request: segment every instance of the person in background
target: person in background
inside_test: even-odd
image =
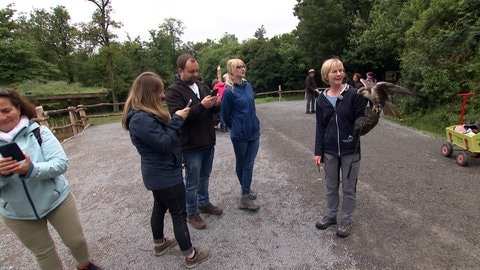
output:
[[[154,203],[151,218],[151,227],[154,245],[154,256],[161,256],[178,243],[182,254],[185,258],[185,267],[192,268],[208,258],[210,252],[207,247],[193,248],[186,220],[186,210],[185,187],[183,181],[181,152],[179,143],[181,128],[190,111],[189,107],[178,110],[171,116],[167,110],[161,104],[165,96],[163,82],[160,76],[152,72],[143,72],[134,81],[125,104],[122,116],[122,127],[129,131],[131,141],[136,148],[141,157],[141,169],[143,181],[146,188],[153,193]],[[175,237],[164,237],[164,219],[167,209],[171,215]]]
[[[357,89],[361,88],[362,86],[363,88],[363,85],[360,80],[361,78],[361,74],[359,73],[354,73],[353,78],[352,86]]]
[[[211,96],[211,91],[206,85],[197,81],[199,74],[199,64],[195,58],[188,54],[182,54],[177,59],[178,75],[174,83],[167,88],[166,95],[166,101],[171,115],[186,106],[189,100],[192,100],[189,116],[182,127],[181,138],[181,144],[183,160],[185,168],[187,220],[195,229],[202,229],[206,228],[206,224],[200,216],[198,212],[208,213],[214,215],[222,215],[223,209],[211,203],[208,190],[209,186],[209,178],[212,170],[214,155],[214,148],[216,141],[216,137],[214,125],[214,115],[220,111],[220,103],[217,96]]]
[[[227,85],[226,83],[228,75],[229,74],[224,74],[222,77],[222,81],[218,81],[213,87],[214,91],[216,89],[218,89],[217,99],[221,102],[224,91]],[[228,132],[228,128],[227,128],[223,119],[222,118],[220,113],[218,116],[220,124],[220,130],[223,132]]]
[[[90,261],[90,256],[73,195],[68,182],[64,175],[68,167],[68,159],[59,141],[47,127],[41,126],[31,119],[36,117],[35,107],[14,90],[0,87],[0,146],[13,142],[17,144],[23,153],[24,160],[14,160],[9,156],[1,156],[0,161],[0,219],[33,254],[36,259],[40,269],[63,269],[62,262],[58,254],[47,224],[51,224],[68,248],[78,264],[76,269],[100,270],[101,268]]]
[[[230,130],[230,136],[233,146],[236,159],[236,172],[241,188],[241,196],[239,208],[243,210],[257,210],[261,207],[254,203],[258,196],[251,189],[254,163],[259,149],[260,131],[259,121],[257,117],[254,99],[254,93],[252,85],[245,80],[246,67],[244,62],[239,59],[230,59],[227,63],[228,82],[233,84],[228,84],[223,94],[221,108],[221,114],[227,126]]]
[[[314,160],[316,166],[324,166],[327,204],[326,213],[321,220],[316,223],[316,229],[325,230],[331,225],[337,224],[337,215],[339,204],[339,187],[341,182],[343,193],[342,212],[343,218],[335,233],[339,237],[347,237],[351,231],[354,211],[356,206],[356,189],[357,179],[360,167],[360,140],[355,138],[355,120],[365,116],[366,100],[363,96],[357,94],[357,90],[343,82],[345,72],[343,64],[339,59],[333,58],[325,61],[321,68],[321,78],[330,87],[320,93],[317,99],[316,126]]]
[[[366,80],[371,82],[376,83],[377,81],[375,77],[375,74],[374,73],[370,71],[371,72],[367,72],[366,77],[367,77]]]
[[[353,83],[351,79],[349,77],[347,72],[345,72],[345,76],[342,82],[344,84],[352,85]]]
[[[315,94],[317,87],[317,85],[314,77],[315,73],[315,69],[310,69],[306,78],[305,81],[306,101],[307,99],[306,108],[306,113],[309,114],[315,113]]]

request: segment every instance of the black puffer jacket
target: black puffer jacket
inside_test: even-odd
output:
[[[178,77],[173,84],[168,87],[165,93],[169,112],[173,115],[176,111],[184,108],[187,104],[189,99],[192,99],[191,109],[188,116],[185,120],[182,130],[181,137],[181,144],[182,152],[189,152],[207,149],[215,146],[216,140],[216,136],[214,126],[214,114],[219,112],[220,108],[218,107],[214,107],[207,109],[201,104],[201,100],[206,96],[210,94],[211,91],[204,83],[196,82],[199,88],[200,98],[198,98],[190,87]]]

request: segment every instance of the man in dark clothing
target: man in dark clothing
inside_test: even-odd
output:
[[[310,69],[306,78],[305,83],[306,98],[307,100],[306,109],[306,113],[309,114],[315,113],[315,94],[317,87],[316,82],[314,78],[315,73],[314,69]]]
[[[220,107],[220,102],[216,96],[210,96],[211,91],[205,84],[198,81],[199,71],[199,65],[196,59],[192,56],[188,54],[183,54],[178,57],[177,61],[178,75],[174,83],[168,87],[165,94],[167,103],[169,110],[172,115],[178,110],[184,108],[192,100],[188,120],[186,119],[182,128],[181,139],[182,154],[185,167],[186,197],[187,220],[195,229],[203,229],[207,226],[200,216],[199,212],[221,215],[224,211],[220,208],[210,203],[208,190],[210,174],[212,170],[216,137],[213,120],[213,115],[219,112]]]

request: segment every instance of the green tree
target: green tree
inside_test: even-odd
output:
[[[451,0],[432,0],[426,9],[419,14],[419,18],[406,33],[406,45],[401,55],[402,65],[402,82],[406,85],[417,90],[423,98],[418,99],[424,109],[441,106],[456,100],[456,94],[463,92],[468,92],[480,88],[480,83],[478,79],[480,75],[480,52],[478,44],[480,43],[480,2],[472,0],[459,1]],[[418,5],[419,1],[413,1]]]
[[[297,26],[295,33],[298,38],[300,51],[304,52],[303,57],[301,61],[307,64],[307,66],[320,66],[325,59],[334,56],[341,56],[347,44],[347,35],[351,27],[351,18],[347,16],[342,1],[328,0],[297,0],[298,2],[294,9],[294,14],[300,21]]]
[[[12,40],[15,36],[15,31],[17,30],[18,26],[16,22],[12,19],[15,13],[17,11],[13,9],[13,5],[9,4],[6,8],[2,9],[0,9],[0,39],[5,40]]]
[[[111,0],[87,0],[94,4],[97,8],[92,16],[92,20],[85,30],[86,30],[87,36],[94,46],[101,45],[102,47],[102,53],[106,53],[106,66],[108,79],[108,83],[112,96],[112,101],[114,104],[114,111],[119,112],[118,100],[115,85],[114,63],[113,52],[111,48],[112,43],[117,36],[111,32],[111,28],[120,28],[122,24],[113,20],[111,16],[113,9],[111,5]]]
[[[229,59],[238,57],[237,53],[241,45],[239,43],[237,38],[233,35],[225,33],[223,37],[217,42],[219,43],[214,43],[209,46],[202,49],[197,56],[197,59],[200,64],[201,73],[204,78],[207,85],[211,85],[212,80],[217,78],[217,67],[220,66],[222,74],[226,73],[226,64]]]
[[[6,9],[0,9],[0,84],[5,85],[13,85],[28,80],[44,81],[46,77],[50,74],[58,72],[58,70],[52,65],[43,60],[38,57],[33,43],[29,41],[20,39],[21,28],[17,22],[13,20],[15,12],[12,5],[8,5]]]
[[[61,73],[54,76],[50,76],[49,79],[58,80],[62,79],[72,83],[76,82],[75,75],[75,68],[76,64],[73,55],[76,47],[79,42],[79,32],[77,28],[70,23],[70,16],[67,10],[62,6],[53,7],[50,13],[43,9],[36,9],[30,14],[30,18],[26,20],[23,16],[19,20],[22,27],[23,39],[30,40],[36,45],[38,55],[44,60],[58,66]]]
[[[264,25],[263,25],[255,31],[254,36],[256,39],[260,40],[264,40],[266,39],[265,35],[266,37],[266,31]]]
[[[154,59],[153,67],[155,71],[162,75],[163,78],[172,81],[176,73],[176,60],[182,45],[181,39],[184,29],[182,21],[172,18],[168,18],[155,30],[150,30],[150,40],[147,44],[149,57]]]

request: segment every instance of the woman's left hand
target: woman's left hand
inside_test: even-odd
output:
[[[17,173],[20,175],[25,175],[28,171],[29,167],[31,163],[30,157],[25,153],[23,153],[25,157],[25,160],[21,162],[18,162],[10,157],[6,157],[0,158],[0,174],[5,175],[9,175],[13,173]]]

